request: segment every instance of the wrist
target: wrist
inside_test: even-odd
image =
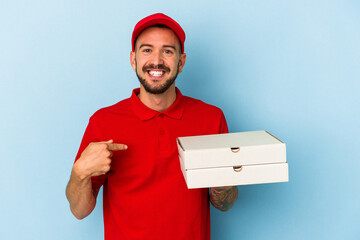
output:
[[[85,168],[83,164],[83,160],[82,162],[81,159],[78,159],[75,163],[72,170],[72,174],[71,175],[77,179],[79,181],[85,181],[91,177],[91,174],[88,173]]]

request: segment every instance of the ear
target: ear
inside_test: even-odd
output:
[[[183,52],[180,56],[179,65],[178,72],[181,73],[183,68],[186,61],[186,54],[184,53]]]
[[[132,51],[130,53],[130,62],[132,67],[135,72],[136,70],[136,64],[135,53],[136,52]]]

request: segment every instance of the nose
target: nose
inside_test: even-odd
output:
[[[156,65],[162,64],[164,63],[163,60],[163,56],[161,51],[154,51],[152,61],[153,64]]]

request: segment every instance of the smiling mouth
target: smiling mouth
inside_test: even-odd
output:
[[[165,71],[161,70],[148,70],[147,72],[150,76],[155,77],[160,77],[164,75],[165,73]]]
[[[170,72],[170,68],[166,66],[163,64],[156,64],[158,65],[152,64],[148,64],[150,65],[144,65],[142,69],[142,70],[148,74],[148,76],[154,79],[158,79],[162,78],[165,74]]]

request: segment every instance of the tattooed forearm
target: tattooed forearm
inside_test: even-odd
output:
[[[238,197],[238,190],[236,186],[228,186],[226,187],[216,187],[210,188],[210,201],[214,207],[222,211],[226,211],[230,209],[234,204],[234,203]]]

